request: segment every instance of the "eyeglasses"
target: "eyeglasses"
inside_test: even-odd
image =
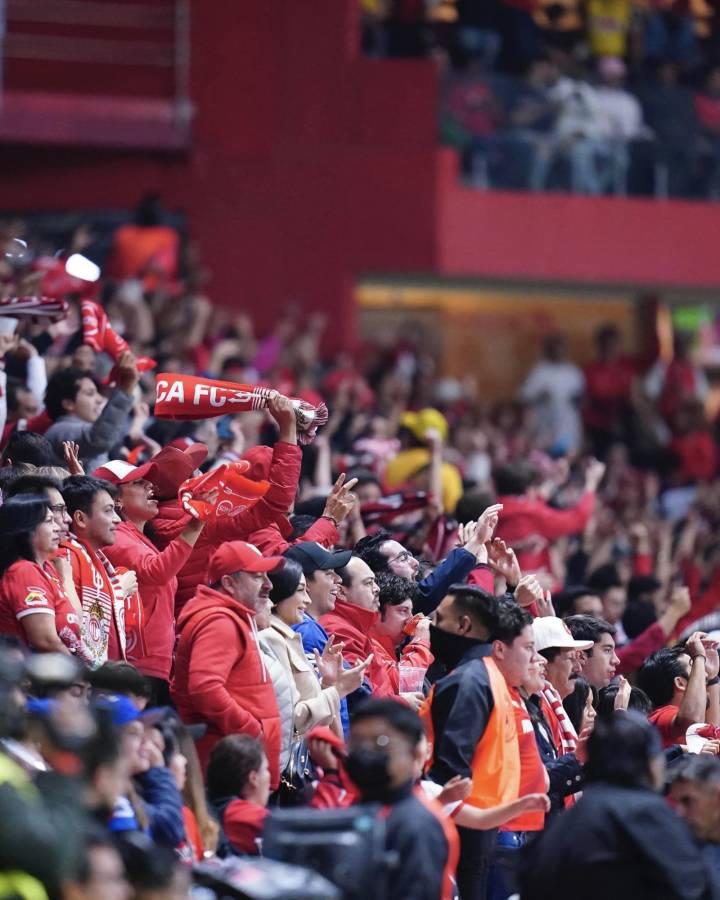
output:
[[[50,511],[53,515],[63,515],[67,513],[67,506],[63,503],[54,504],[48,506]]]
[[[409,561],[414,558],[413,554],[409,550],[404,550],[398,554],[394,557],[388,559],[388,564],[396,562],[405,562]]]

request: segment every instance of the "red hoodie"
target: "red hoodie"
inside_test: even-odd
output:
[[[167,680],[170,676],[175,638],[174,604],[177,585],[176,574],[190,557],[192,547],[181,538],[174,539],[162,553],[131,522],[123,522],[117,527],[115,543],[102,549],[105,554],[114,566],[135,570],[138,580],[138,589],[143,611],[143,643],[146,649],[144,655],[140,643],[128,641],[126,652],[127,659],[137,666],[143,674]]]
[[[586,491],[577,506],[564,510],[553,509],[544,500],[523,496],[505,496],[497,498],[497,502],[503,505],[496,535],[507,543],[515,550],[521,570],[526,574],[543,569],[550,570],[549,544],[562,537],[578,533],[583,531],[595,507],[595,493]]]
[[[329,634],[335,635],[338,641],[344,644],[343,655],[353,666],[364,660],[375,650],[370,635],[371,627],[378,621],[379,613],[371,611],[362,607],[337,600],[334,611],[322,616],[319,621]],[[394,688],[390,678],[380,659],[375,655],[366,675],[374,697],[397,697],[398,691]]]
[[[204,768],[212,748],[223,736],[241,733],[262,739],[268,759],[273,790],[279,786],[279,758],[281,738],[280,716],[272,681],[258,646],[254,612],[240,604],[229,595],[201,585],[196,594],[183,610],[177,624],[179,636],[172,692],[180,717],[188,724],[208,723],[207,734],[197,742],[197,750]]]
[[[402,668],[421,668],[427,670],[434,660],[428,641],[415,639],[406,645],[402,652],[400,660],[398,661],[396,649],[388,635],[375,624],[370,631],[375,659],[384,670],[396,694],[400,692],[400,672]]]
[[[286,514],[294,501],[300,474],[301,452],[299,446],[279,441],[274,446],[269,474],[270,487],[266,495],[251,509],[243,509],[231,515],[218,517],[209,521],[197,542],[187,562],[178,574],[175,610],[177,615],[193,595],[198,586],[204,584],[209,560],[214,550],[223,542],[234,540],[247,540],[252,532],[265,528]],[[182,532],[191,519],[183,510],[175,499],[161,503],[159,515],[152,521],[152,540],[161,550]]]

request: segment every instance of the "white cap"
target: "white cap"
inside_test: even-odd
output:
[[[540,651],[551,648],[587,650],[593,647],[593,641],[579,641],[574,639],[566,623],[558,617],[549,616],[534,618],[532,625],[534,634],[536,650]]]
[[[110,482],[115,485],[122,485],[146,479],[154,473],[157,465],[150,461],[138,467],[133,466],[122,460],[111,460],[95,470],[93,476]]]
[[[0,336],[12,336],[16,331],[19,321],[18,319],[13,317],[0,315]]]

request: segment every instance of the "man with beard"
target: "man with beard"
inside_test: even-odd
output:
[[[520,762],[515,720],[511,697],[505,680],[493,659],[490,639],[499,625],[498,604],[496,598],[477,588],[456,584],[435,611],[435,621],[431,628],[431,650],[436,660],[445,665],[449,674],[437,682],[421,711],[433,750],[429,774],[433,781],[443,785],[456,776],[472,779],[472,788],[465,803],[484,809],[517,800],[520,781]],[[476,831],[460,828],[461,854],[457,881],[463,900],[483,900],[487,895],[488,869],[496,839],[496,830]]]
[[[283,557],[264,557],[252,544],[237,541],[224,544],[211,556],[208,572],[209,586],[201,586],[183,609],[178,622],[179,641],[177,651],[173,695],[180,716],[186,724],[207,724],[207,732],[197,745],[198,752],[205,767],[211,748],[228,734],[247,734],[262,740],[269,763],[273,790],[279,786],[280,717],[273,683],[258,645],[256,613],[267,604],[272,585],[267,574],[283,563]]]

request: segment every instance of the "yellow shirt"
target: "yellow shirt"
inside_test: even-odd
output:
[[[631,0],[587,0],[588,34],[588,39],[591,52],[598,57],[604,56],[623,57],[626,52],[627,35],[630,27],[631,19]]]

